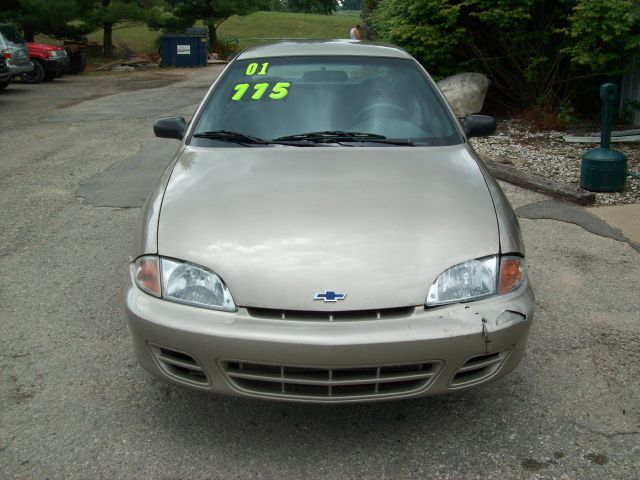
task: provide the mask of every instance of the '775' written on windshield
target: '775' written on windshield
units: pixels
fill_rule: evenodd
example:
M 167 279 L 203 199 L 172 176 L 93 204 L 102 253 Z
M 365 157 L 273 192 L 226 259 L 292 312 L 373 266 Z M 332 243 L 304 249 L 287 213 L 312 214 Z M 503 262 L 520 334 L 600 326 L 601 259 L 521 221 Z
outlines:
M 239 101 L 243 99 L 254 100 L 258 101 L 264 99 L 281 100 L 287 97 L 291 83 L 289 82 L 279 82 L 273 83 L 265 82 L 253 83 L 238 83 L 233 87 L 234 93 L 230 99 L 234 101 Z M 262 75 L 266 75 L 268 70 L 269 65 L 268 61 L 263 63 L 250 63 L 245 72 L 247 76 Z

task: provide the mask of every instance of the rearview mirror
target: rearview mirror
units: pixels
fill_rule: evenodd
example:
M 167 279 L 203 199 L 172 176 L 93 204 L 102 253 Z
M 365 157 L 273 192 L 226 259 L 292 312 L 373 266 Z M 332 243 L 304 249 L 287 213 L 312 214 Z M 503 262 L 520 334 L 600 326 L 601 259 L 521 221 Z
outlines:
M 496 130 L 496 120 L 492 117 L 487 115 L 473 114 L 465 117 L 462 123 L 462 125 L 467 137 L 475 137 L 486 136 L 494 134 Z
M 156 120 L 153 127 L 155 136 L 163 138 L 171 138 L 181 140 L 187 125 L 186 120 L 182 117 L 163 117 Z

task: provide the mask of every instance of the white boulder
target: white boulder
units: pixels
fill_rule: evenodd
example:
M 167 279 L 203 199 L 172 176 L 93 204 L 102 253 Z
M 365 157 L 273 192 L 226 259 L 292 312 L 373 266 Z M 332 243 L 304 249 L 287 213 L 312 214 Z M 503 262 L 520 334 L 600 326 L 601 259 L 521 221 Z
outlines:
M 467 115 L 480 112 L 482 109 L 483 103 L 491 81 L 484 75 L 479 73 L 465 72 L 448 77 L 438 82 L 439 87 L 453 109 L 457 117 L 463 117 Z

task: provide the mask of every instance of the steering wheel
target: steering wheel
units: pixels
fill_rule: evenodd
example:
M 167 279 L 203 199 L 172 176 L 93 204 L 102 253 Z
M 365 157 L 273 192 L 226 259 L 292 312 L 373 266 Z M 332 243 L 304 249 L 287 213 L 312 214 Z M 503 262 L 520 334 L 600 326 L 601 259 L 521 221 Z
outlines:
M 376 112 L 380 112 L 380 115 L 384 111 L 388 112 L 387 114 L 392 117 L 399 118 L 406 118 L 407 112 L 402 108 L 396 105 L 389 103 L 377 103 L 366 107 L 355 114 L 352 120 L 355 124 L 361 123 L 370 117 Z

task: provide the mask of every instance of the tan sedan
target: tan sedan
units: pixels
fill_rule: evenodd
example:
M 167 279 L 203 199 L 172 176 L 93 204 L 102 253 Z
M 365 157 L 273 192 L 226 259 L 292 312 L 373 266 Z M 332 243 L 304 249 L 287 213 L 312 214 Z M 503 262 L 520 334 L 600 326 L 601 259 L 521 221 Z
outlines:
M 496 123 L 490 116 L 472 115 L 459 122 L 426 71 L 407 52 L 392 46 L 349 41 L 287 42 L 251 48 L 238 55 L 212 86 L 189 124 L 181 117 L 159 118 L 154 127 L 157 136 L 180 139 L 180 146 L 145 207 L 125 299 L 129 322 L 140 364 L 164 380 L 214 393 L 303 402 L 352 402 L 415 397 L 453 391 L 488 382 L 512 371 L 522 359 L 535 305 L 525 270 L 524 249 L 515 215 L 499 186 L 470 146 L 468 137 L 493 133 Z

